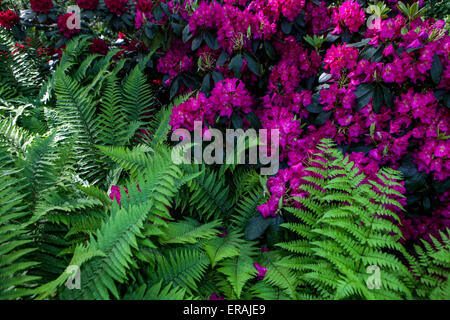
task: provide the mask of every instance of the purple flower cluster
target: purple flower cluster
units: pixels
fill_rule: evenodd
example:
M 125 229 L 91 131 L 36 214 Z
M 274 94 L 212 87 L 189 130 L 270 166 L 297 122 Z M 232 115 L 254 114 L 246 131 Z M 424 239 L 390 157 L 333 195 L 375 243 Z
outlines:
M 180 128 L 184 128 L 190 131 L 194 131 L 194 121 L 200 121 L 204 123 L 214 124 L 217 116 L 230 118 L 233 112 L 241 112 L 245 114 L 250 112 L 253 104 L 253 99 L 245 87 L 244 83 L 237 79 L 226 79 L 217 83 L 211 92 L 211 95 L 208 99 L 205 94 L 200 92 L 197 97 L 193 97 L 175 107 L 172 112 L 170 124 L 173 130 Z
M 169 78 L 166 83 L 168 85 L 174 77 L 185 71 L 189 71 L 194 67 L 194 62 L 192 58 L 187 55 L 187 53 L 189 50 L 189 44 L 184 44 L 181 40 L 175 39 L 172 44 L 171 48 L 166 54 L 166 55 L 158 60 L 157 69 L 158 72 L 169 75 Z
M 333 12 L 332 17 L 332 21 L 336 26 L 333 32 L 338 34 L 342 33 L 342 27 L 346 27 L 349 31 L 354 32 L 358 32 L 359 28 L 365 21 L 365 13 L 356 0 L 347 0 L 342 3 L 342 5 Z

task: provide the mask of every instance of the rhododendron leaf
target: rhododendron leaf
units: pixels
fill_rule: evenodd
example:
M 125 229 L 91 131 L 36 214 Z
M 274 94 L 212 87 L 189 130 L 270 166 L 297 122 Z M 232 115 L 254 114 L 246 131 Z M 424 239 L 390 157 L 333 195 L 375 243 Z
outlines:
M 364 96 L 373 91 L 374 91 L 374 89 L 373 85 L 366 83 L 365 83 L 358 85 L 357 88 L 354 93 L 357 98 L 360 98 Z
M 198 89 L 201 85 L 199 80 L 195 77 L 189 74 L 185 73 L 180 76 L 180 77 L 183 81 L 184 84 L 188 87 L 192 89 Z
M 314 102 L 310 104 L 311 105 L 306 106 L 307 111 L 311 112 L 312 113 L 321 113 L 323 111 L 323 107 L 321 106 L 317 103 Z
M 391 109 L 394 107 L 393 96 L 391 92 L 387 87 L 383 86 L 382 85 L 382 89 L 384 97 L 385 104 Z
M 423 206 L 425 210 L 430 210 L 431 206 L 431 202 L 429 197 L 425 197 L 423 200 Z
M 222 51 L 217 60 L 216 65 L 217 66 L 219 67 L 220 66 L 224 65 L 226 62 L 230 57 L 228 53 L 226 51 Z
M 406 49 L 406 52 L 410 53 L 417 50 L 425 48 L 422 46 L 418 46 L 420 47 L 415 47 Z
M 378 48 L 377 48 L 370 46 L 366 48 L 361 52 L 360 57 L 362 59 L 368 60 L 374 62 L 379 62 L 383 57 L 383 53 L 382 55 L 383 50 L 383 46 L 379 45 Z
M 45 23 L 47 20 L 47 15 L 43 13 L 39 13 L 37 16 L 37 19 L 39 23 Z
M 335 41 L 340 37 L 339 35 L 335 35 L 335 34 L 330 33 L 327 35 L 326 42 L 331 42 L 331 43 Z
M 212 73 L 212 77 L 215 83 L 217 83 L 223 80 L 224 80 L 224 76 L 222 75 L 223 74 L 217 71 L 215 71 Z
M 170 16 L 170 13 L 167 3 L 163 2 L 160 2 L 160 5 L 162 9 L 167 16 Z
M 218 40 L 212 33 L 208 31 L 204 31 L 203 36 L 207 44 L 212 50 L 216 50 L 219 49 L 219 45 Z
M 234 129 L 241 129 L 243 126 L 243 122 L 240 116 L 235 112 L 234 111 L 231 117 L 231 121 L 233 125 Z
M 373 109 L 375 113 L 379 113 L 383 104 L 384 98 L 383 92 L 382 88 L 377 86 L 375 89 L 372 105 L 373 105 Z
M 275 51 L 270 41 L 265 40 L 267 41 L 264 41 L 264 45 L 265 51 L 268 57 L 273 60 L 275 59 L 276 55 Z
M 286 20 L 281 23 L 281 27 L 282 31 L 286 34 L 290 34 L 292 30 L 292 24 L 288 21 Z
M 209 72 L 203 79 L 201 89 L 201 91 L 208 95 L 210 93 L 211 87 L 210 83 L 211 81 L 211 75 Z
M 450 93 L 447 93 L 444 98 L 444 103 L 446 106 L 446 107 L 450 109 Z
M 197 50 L 200 46 L 203 40 L 203 34 L 201 34 L 194 38 L 194 40 L 192 42 L 191 48 L 193 51 Z
M 277 216 L 272 219 L 271 218 L 271 223 L 268 228 L 267 233 L 267 241 L 269 246 L 273 246 L 282 241 L 282 236 L 281 238 L 282 233 L 284 230 L 281 226 L 284 222 L 283 218 L 281 216 Z
M 173 99 L 177 93 L 179 89 L 179 82 L 180 78 L 176 78 L 173 82 L 171 87 L 170 90 L 170 99 Z
M 295 20 L 296 24 L 302 28 L 304 28 L 306 24 L 305 23 L 305 18 L 304 13 L 303 15 L 302 13 L 298 15 Z
M 261 74 L 260 69 L 260 64 L 250 55 L 246 53 L 244 53 L 244 56 L 248 66 L 251 71 L 258 76 L 262 75 Z
M 174 31 L 175 35 L 180 36 L 182 35 L 183 25 L 178 23 L 172 22 L 174 23 L 171 23 L 172 30 Z
M 86 10 L 82 12 L 82 18 L 91 19 L 93 18 L 94 14 L 95 13 L 91 10 Z M 57 19 L 55 15 L 53 14 L 49 14 L 49 17 L 54 20 L 56 20 Z
M 244 238 L 246 240 L 251 241 L 256 239 L 260 237 L 268 228 L 271 224 L 273 218 L 265 218 L 259 213 L 258 213 L 249 221 L 245 229 Z
M 399 170 L 405 178 L 405 186 L 410 192 L 418 190 L 424 186 L 426 182 L 426 173 L 422 172 L 418 172 L 417 166 L 412 160 L 411 156 L 407 156 L 400 167 Z
M 374 95 L 375 93 L 375 88 L 370 84 L 360 84 L 355 92 L 355 94 L 357 98 L 356 102 L 357 106 L 357 110 L 359 110 L 365 107 L 370 101 Z
M 232 70 L 236 78 L 240 78 L 241 73 L 241 69 L 243 65 L 243 58 L 241 54 L 238 54 L 231 60 L 229 64 L 228 69 Z
M 163 11 L 161 7 L 162 6 L 156 6 L 153 11 L 154 18 L 157 20 L 161 20 L 163 17 Z
M 147 22 L 144 29 L 144 32 L 148 39 L 149 38 L 151 41 L 154 38 L 153 25 L 151 22 Z
M 330 112 L 321 112 L 316 119 L 314 124 L 319 125 L 323 125 L 330 117 L 332 113 L 332 111 L 328 111 Z
M 133 26 L 134 22 L 133 24 L 133 18 L 130 14 L 126 14 L 126 13 L 121 15 L 121 19 L 124 23 L 126 25 L 129 27 Z
M 260 47 L 260 40 L 258 39 L 252 39 L 251 44 L 252 52 L 257 52 L 259 47 Z
M 182 35 L 182 41 L 185 43 L 190 40 L 193 36 L 194 35 L 190 33 L 189 24 L 187 24 L 183 30 Z
M 257 130 L 262 129 L 262 125 L 260 120 L 256 115 L 254 112 L 251 112 L 246 115 L 246 118 L 253 128 Z
M 13 34 L 14 38 L 20 41 L 24 41 L 26 39 L 26 35 L 24 31 L 19 27 L 15 25 L 14 24 L 11 28 L 11 30 Z M 63 40 L 64 43 L 64 39 L 59 39 L 62 40 Z M 61 43 L 60 48 L 62 45 Z M 57 48 L 59 48 L 58 46 Z
M 443 193 L 450 189 L 450 179 L 447 179 L 443 181 L 437 181 L 433 180 L 432 184 L 434 189 L 439 193 Z
M 431 71 L 430 70 L 432 80 L 435 84 L 439 84 L 443 71 L 442 65 L 439 57 L 436 53 L 433 58 L 433 61 Z
M 345 45 L 348 47 L 362 47 L 368 44 L 371 40 L 372 39 L 368 38 L 355 43 Z
M 331 74 L 323 73 L 319 76 L 319 78 L 318 82 L 320 83 L 324 83 L 331 79 L 332 77 L 332 75 Z
M 350 41 L 351 39 L 351 33 L 346 29 L 345 29 L 341 36 L 342 37 L 342 41 L 346 43 Z

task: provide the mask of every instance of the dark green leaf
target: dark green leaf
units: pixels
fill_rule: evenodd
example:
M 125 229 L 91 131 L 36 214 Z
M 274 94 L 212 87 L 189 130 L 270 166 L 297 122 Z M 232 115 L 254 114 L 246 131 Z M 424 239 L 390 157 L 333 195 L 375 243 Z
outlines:
M 262 75 L 261 74 L 260 69 L 260 64 L 250 55 L 246 53 L 244 53 L 244 56 L 248 66 L 251 71 L 258 76 Z
M 203 34 L 203 38 L 204 38 L 207 44 L 212 50 L 216 50 L 219 49 L 219 45 L 217 37 L 210 32 L 209 31 L 205 31 Z
M 230 58 L 229 54 L 225 51 L 222 51 L 217 60 L 216 64 L 218 67 L 224 65 L 229 58 Z
M 147 37 L 151 40 L 154 38 L 153 28 L 153 24 L 151 22 L 147 22 L 145 26 L 144 32 Z
M 393 96 L 391 92 L 387 87 L 383 86 L 382 87 L 384 97 L 384 101 L 388 108 L 389 107 L 391 109 L 394 107 Z
M 290 34 L 292 30 L 292 25 L 288 20 L 287 22 L 286 20 L 281 23 L 281 27 L 282 31 L 286 34 Z
M 259 213 L 258 213 L 250 220 L 246 227 L 244 235 L 245 240 L 251 241 L 256 239 L 260 237 L 267 229 L 270 225 L 272 221 L 271 220 L 273 219 L 269 218 L 265 218 Z
M 231 117 L 231 121 L 233 125 L 234 129 L 241 129 L 243 126 L 243 122 L 241 118 L 237 113 L 233 112 L 233 113 Z
M 377 86 L 375 89 L 372 105 L 373 109 L 375 113 L 379 113 L 383 105 L 384 99 L 383 91 L 382 88 Z
M 170 98 L 171 100 L 175 97 L 178 92 L 179 88 L 179 78 L 177 78 L 173 81 L 170 91 Z
M 198 35 L 200 36 L 195 37 L 193 41 L 192 42 L 191 48 L 193 52 L 194 51 L 197 50 L 200 46 L 203 40 L 203 34 Z
M 211 75 L 209 72 L 203 79 L 201 89 L 202 92 L 208 95 L 211 89 L 211 84 L 210 86 L 211 79 Z
M 189 24 L 187 24 L 183 30 L 182 35 L 182 41 L 185 43 L 190 40 L 193 36 L 194 35 L 190 33 Z
M 313 102 L 313 103 L 309 104 L 311 105 L 306 106 L 307 111 L 312 113 L 316 113 L 317 114 L 322 112 L 323 111 L 323 107 L 318 104 Z
M 435 84 L 439 84 L 443 71 L 442 65 L 439 57 L 436 53 L 433 58 L 433 61 L 431 71 L 430 70 L 432 80 Z
M 250 113 L 246 115 L 246 118 L 253 128 L 257 130 L 262 129 L 262 125 L 260 120 L 256 115 L 255 113 L 251 112 Z
M 237 54 L 230 62 L 228 68 L 233 71 L 234 74 L 236 78 L 240 78 L 241 73 L 241 69 L 243 65 L 243 58 L 241 54 Z
M 224 76 L 219 72 L 218 71 L 214 71 L 212 74 L 212 77 L 215 83 L 217 83 L 223 80 L 224 80 Z
M 314 123 L 316 125 L 323 125 L 330 117 L 332 113 L 331 111 L 327 112 L 321 112 L 317 117 Z
M 368 39 L 364 39 L 358 42 L 350 44 L 346 44 L 347 47 L 362 47 L 366 45 L 370 42 L 371 39 L 369 37 Z
M 275 51 L 270 41 L 265 40 L 267 41 L 264 41 L 264 45 L 265 51 L 268 57 L 273 60 L 275 59 L 276 55 Z

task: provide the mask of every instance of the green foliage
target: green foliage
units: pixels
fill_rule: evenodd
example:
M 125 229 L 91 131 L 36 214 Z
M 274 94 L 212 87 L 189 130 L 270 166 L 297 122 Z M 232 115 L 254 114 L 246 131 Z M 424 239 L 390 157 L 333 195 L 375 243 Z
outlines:
M 401 204 L 388 196 L 397 193 L 392 187 L 399 184 L 397 173 L 392 170 L 384 169 L 376 176 L 384 182 L 384 187 L 373 181 L 366 181 L 365 175 L 337 150 L 333 149 L 332 142 L 324 140 L 319 147 L 320 151 L 312 160 L 313 165 L 307 169 L 313 174 L 302 179 L 307 183 L 300 185 L 300 190 L 308 192 L 310 196 L 303 198 L 293 198 L 301 204 L 300 208 L 289 207 L 285 209 L 297 219 L 282 225 L 297 235 L 296 239 L 278 245 L 292 254 L 282 259 L 280 263 L 296 274 L 296 280 L 291 287 L 285 288 L 291 296 L 295 294 L 294 285 L 299 287 L 301 293 L 324 299 L 343 299 L 354 298 L 377 299 L 390 299 L 411 298 L 411 293 L 400 277 L 410 274 L 407 268 L 393 252 L 400 252 L 402 248 L 398 241 L 400 230 L 389 219 L 398 219 L 389 207 L 401 208 Z M 366 283 L 368 278 L 366 268 L 373 265 L 382 269 L 381 289 L 371 291 Z M 282 280 L 277 277 L 273 282 L 280 286 L 276 281 Z M 289 281 L 281 281 L 286 286 Z
M 1 96 L 0 135 L 0 299 L 208 299 L 213 292 L 228 299 L 353 299 L 418 298 L 445 299 L 449 297 L 449 238 L 446 234 L 409 252 L 397 240 L 402 235 L 395 223 L 398 219 L 391 209 L 402 205 L 394 199 L 402 196 L 394 189 L 401 177 L 394 170 L 382 169 L 378 175 L 379 181 L 370 181 L 328 141 L 322 142 L 308 169 L 312 175 L 304 178 L 300 187 L 309 197 L 289 199 L 285 203 L 297 203 L 281 208 L 275 218 L 263 218 L 257 208 L 268 200 L 267 180 L 246 165 L 213 166 L 174 163 L 172 155 L 189 149 L 174 146 L 169 138 L 171 109 L 186 100 L 193 93 L 175 98 L 172 104 L 159 108 L 144 71 L 149 56 L 127 74 L 121 62 L 113 61 L 114 51 L 106 56 L 92 55 L 87 52 L 89 38 L 79 37 L 68 42 L 66 50 L 53 76 L 44 83 L 41 79 L 22 79 L 14 61 L 6 59 L 0 69 L 7 73 L 0 80 L 17 84 L 11 92 Z M 366 268 L 372 264 L 381 268 L 381 290 L 368 290 Z M 266 228 L 250 239 L 246 235 L 252 220 L 262 221 Z M 80 289 L 67 287 L 78 267 L 80 271 Z M 120 188 L 120 200 L 109 196 L 112 185 Z M 264 276 L 258 273 L 255 262 L 268 269 Z
M 421 246 L 416 245 L 414 254 L 405 253 L 412 270 L 412 276 L 408 279 L 411 287 L 416 291 L 416 295 L 422 299 L 429 298 L 435 300 L 447 300 L 450 296 L 450 232 L 447 228 L 446 232 L 440 232 L 441 242 L 431 236 L 432 244 L 423 240 Z

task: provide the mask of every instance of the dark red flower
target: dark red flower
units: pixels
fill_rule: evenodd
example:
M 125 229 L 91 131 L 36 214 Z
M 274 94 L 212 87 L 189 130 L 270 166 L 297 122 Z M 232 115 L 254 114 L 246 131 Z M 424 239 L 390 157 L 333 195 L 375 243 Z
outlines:
M 80 32 L 80 29 L 76 29 L 74 25 L 70 24 L 72 22 L 67 20 L 74 14 L 72 13 L 65 13 L 67 14 L 60 15 L 58 19 L 58 26 L 63 35 L 68 38 L 72 36 L 72 35 Z
M 152 8 L 153 4 L 151 0 L 136 0 L 136 9 L 144 13 L 150 12 Z
M 128 0 L 105 0 L 105 4 L 108 9 L 110 12 L 115 14 L 118 16 L 122 15 L 126 10 L 127 8 Z
M 106 55 L 107 51 L 108 53 L 109 48 L 106 42 L 102 39 L 93 39 L 91 45 L 89 46 L 91 54 L 97 54 Z
M 93 10 L 98 6 L 99 2 L 99 0 L 77 0 L 77 3 L 80 8 L 88 10 Z
M 52 0 L 30 0 L 31 7 L 33 11 L 47 14 L 54 6 Z
M 19 22 L 19 18 L 17 14 L 14 11 L 8 10 L 4 12 L 0 12 L 0 26 L 1 26 L 7 29 L 11 29 L 11 27 L 15 24 Z

